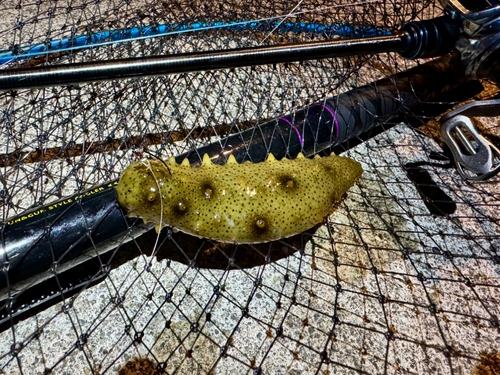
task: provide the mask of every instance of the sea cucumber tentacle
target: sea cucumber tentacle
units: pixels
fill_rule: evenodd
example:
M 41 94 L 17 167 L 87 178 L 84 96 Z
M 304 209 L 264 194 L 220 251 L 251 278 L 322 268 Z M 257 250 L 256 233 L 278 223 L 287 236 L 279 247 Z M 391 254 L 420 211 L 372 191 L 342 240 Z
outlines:
M 223 167 L 214 163 L 204 154 L 202 166 L 193 169 L 186 158 L 178 165 L 173 157 L 168 159 L 165 166 L 160 160 L 143 160 L 133 163 L 124 171 L 116 188 L 118 200 L 129 216 L 142 218 L 146 222 L 154 222 L 158 231 L 167 226 L 196 236 L 228 243 L 261 243 L 280 239 L 300 233 L 319 223 L 331 212 L 332 208 L 361 175 L 363 171 L 359 163 L 351 159 L 334 155 L 309 159 L 300 154 L 293 160 L 283 159 L 279 161 L 270 153 L 265 163 L 238 163 L 231 154 Z

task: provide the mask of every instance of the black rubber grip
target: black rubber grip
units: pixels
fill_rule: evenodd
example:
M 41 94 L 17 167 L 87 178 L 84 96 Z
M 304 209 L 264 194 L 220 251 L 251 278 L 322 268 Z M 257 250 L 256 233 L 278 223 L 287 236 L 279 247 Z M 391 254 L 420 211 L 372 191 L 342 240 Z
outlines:
M 9 290 L 11 295 L 46 278 L 70 268 L 72 264 L 83 262 L 82 255 L 88 252 L 87 256 L 91 258 L 114 247 L 124 240 L 124 236 L 128 231 L 132 237 L 145 230 L 140 226 L 133 225 L 135 220 L 127 219 L 118 204 L 114 187 L 116 183 L 108 183 L 85 192 L 27 212 L 4 223 L 1 233 L 2 250 L 0 254 L 0 263 L 3 267 L 0 273 L 0 299 L 5 298 Z

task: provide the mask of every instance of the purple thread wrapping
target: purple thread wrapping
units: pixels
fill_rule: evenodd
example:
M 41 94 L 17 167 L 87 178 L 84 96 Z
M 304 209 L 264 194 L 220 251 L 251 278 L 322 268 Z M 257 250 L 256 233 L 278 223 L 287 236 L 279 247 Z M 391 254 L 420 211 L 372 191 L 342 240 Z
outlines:
M 321 106 L 329 112 L 332 116 L 334 120 L 336 127 L 336 136 L 338 140 L 340 131 L 338 122 L 336 117 L 332 110 L 325 105 L 318 103 L 311 105 L 311 107 L 314 106 Z
M 296 132 L 299 138 L 299 140 L 301 144 L 302 147 L 304 145 L 303 140 L 298 129 L 293 125 L 290 121 L 283 117 L 282 117 L 278 120 L 283 120 L 289 124 Z

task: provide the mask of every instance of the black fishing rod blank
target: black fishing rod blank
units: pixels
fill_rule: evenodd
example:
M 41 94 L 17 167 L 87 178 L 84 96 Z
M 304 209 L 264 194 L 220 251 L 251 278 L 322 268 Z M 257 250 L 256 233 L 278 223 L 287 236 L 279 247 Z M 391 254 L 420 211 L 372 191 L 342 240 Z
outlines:
M 85 83 L 139 77 L 163 75 L 254 66 L 338 57 L 361 56 L 387 52 L 398 52 L 404 57 L 410 59 L 443 55 L 453 49 L 459 32 L 458 26 L 447 15 L 431 20 L 408 23 L 396 35 L 365 38 L 315 42 L 254 48 L 180 54 L 168 56 L 156 56 L 115 60 L 4 70 L 0 72 L 0 91 L 5 91 L 65 85 L 75 85 Z

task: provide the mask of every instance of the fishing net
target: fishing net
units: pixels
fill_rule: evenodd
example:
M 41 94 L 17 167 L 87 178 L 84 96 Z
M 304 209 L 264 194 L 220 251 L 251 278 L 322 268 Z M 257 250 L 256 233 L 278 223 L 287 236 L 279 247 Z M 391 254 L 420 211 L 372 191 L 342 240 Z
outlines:
M 464 99 L 493 97 L 498 91 L 485 83 L 486 91 L 476 82 L 440 96 L 430 95 L 426 105 L 407 99 L 414 86 L 433 86 L 414 77 L 403 93 L 397 77 L 427 65 L 403 60 L 394 53 L 375 56 L 329 59 L 17 91 L 0 93 L 0 193 L 2 225 L 1 267 L 4 277 L 16 259 L 7 259 L 4 235 L 15 219 L 43 213 L 55 204 L 77 207 L 84 214 L 87 207 L 75 205 L 76 197 L 91 196 L 96 186 L 115 181 L 131 162 L 147 156 L 165 159 L 218 143 L 225 151 L 225 137 L 244 134 L 260 137 L 260 126 L 312 104 L 359 92 L 360 100 L 349 103 L 354 114 L 362 106 L 366 117 L 379 118 L 363 100 L 366 86 L 376 93 L 387 87 L 398 116 L 380 117 L 377 127 L 330 149 L 316 151 L 341 153 L 362 163 L 364 174 L 324 224 L 288 239 L 257 245 L 229 245 L 164 230 L 158 235 L 147 227 L 139 237 L 128 233 L 143 224 L 138 220 L 105 251 L 94 243 L 85 259 L 66 270 L 55 257 L 47 278 L 28 286 L 6 281 L 1 293 L 0 374 L 150 374 L 154 373 L 239 374 L 494 374 L 499 365 L 498 345 L 499 207 L 500 199 L 498 177 L 483 183 L 469 183 L 458 175 L 440 138 L 434 117 Z M 407 22 L 441 16 L 442 10 L 430 1 L 368 1 L 348 3 L 333 1 L 130 1 L 1 1 L 0 62 L 5 69 L 315 41 L 391 34 Z M 482 120 L 477 126 L 494 141 L 499 139 L 499 122 Z M 92 222 L 81 237 L 93 238 Z M 29 247 L 30 236 L 28 228 L 24 236 Z

